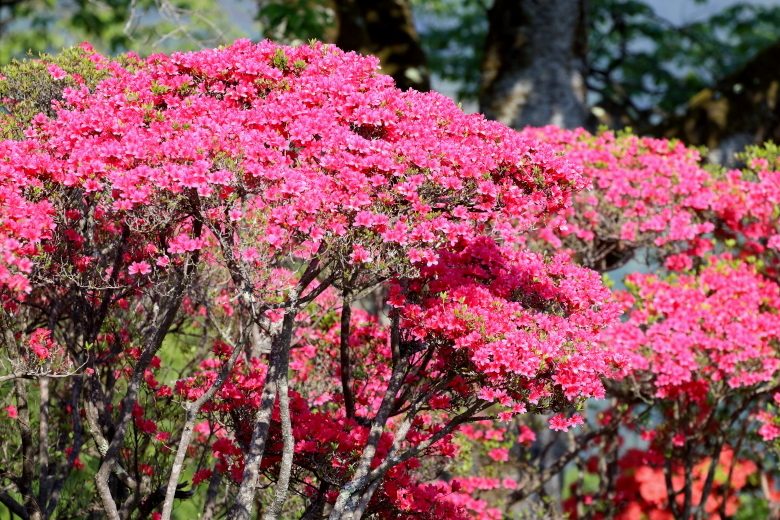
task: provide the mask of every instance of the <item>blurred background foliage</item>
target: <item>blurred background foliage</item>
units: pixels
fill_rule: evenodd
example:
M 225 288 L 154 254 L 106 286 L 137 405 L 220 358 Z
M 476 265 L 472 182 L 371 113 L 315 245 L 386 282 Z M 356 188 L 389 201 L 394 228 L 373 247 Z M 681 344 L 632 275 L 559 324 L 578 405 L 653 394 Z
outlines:
M 731 5 L 706 17 L 678 25 L 658 15 L 649 0 L 589 0 L 588 5 L 587 69 L 585 73 L 588 105 L 607 112 L 611 125 L 646 129 L 674 115 L 683 114 L 693 96 L 739 70 L 758 53 L 780 39 L 780 6 L 748 2 Z M 340 26 L 367 22 L 347 19 L 365 17 L 366 6 L 383 4 L 369 0 L 125 0 L 0 0 L 0 64 L 32 52 L 58 52 L 61 48 L 89 40 L 101 52 L 114 54 L 131 50 L 143 55 L 216 46 L 244 36 L 256 40 L 266 37 L 292 44 L 314 39 L 336 42 L 340 40 Z M 407 4 L 424 58 L 414 65 L 423 65 L 436 82 L 464 103 L 478 100 L 482 81 L 485 39 L 489 29 L 488 14 L 493 5 L 491 0 L 410 0 L 394 0 L 391 7 Z M 379 8 L 380 23 L 385 27 L 397 22 Z M 382 49 L 359 42 L 378 55 Z M 689 3 L 707 3 L 701 0 L 680 0 Z
M 12 58 L 20 58 L 30 53 L 57 52 L 66 47 L 89 41 L 102 53 L 112 54 L 133 51 L 143 55 L 178 50 L 190 50 L 219 45 L 241 37 L 252 37 L 235 22 L 241 19 L 240 4 L 225 5 L 217 0 L 0 0 L 0 63 L 6 63 Z
M 624 112 L 631 121 L 656 123 L 672 114 L 681 114 L 689 101 L 696 93 L 739 70 L 750 59 L 780 38 L 780 7 L 744 3 L 733 5 L 704 19 L 678 26 L 658 16 L 647 3 L 635 0 L 593 0 L 589 41 L 589 61 L 588 88 L 597 104 L 603 104 L 608 111 L 613 107 Z
M 589 104 L 607 111 L 614 121 L 641 128 L 657 123 L 673 114 L 681 115 L 694 94 L 735 72 L 760 51 L 780 38 L 780 5 L 760 5 L 749 2 L 732 5 L 705 18 L 679 26 L 657 15 L 650 2 L 638 0 L 590 0 L 588 7 L 588 68 L 585 75 Z M 0 0 L 0 64 L 32 52 L 56 52 L 63 47 L 89 41 L 101 52 L 113 54 L 130 50 L 143 54 L 197 49 L 226 43 L 242 36 L 258 40 L 264 37 L 292 43 L 316 39 L 336 42 L 344 14 L 356 15 L 355 6 L 374 3 L 366 0 L 236 0 L 229 2 L 217 0 Z M 466 102 L 478 100 L 481 82 L 482 62 L 491 0 L 411 0 L 412 18 L 431 76 L 448 85 L 453 95 Z

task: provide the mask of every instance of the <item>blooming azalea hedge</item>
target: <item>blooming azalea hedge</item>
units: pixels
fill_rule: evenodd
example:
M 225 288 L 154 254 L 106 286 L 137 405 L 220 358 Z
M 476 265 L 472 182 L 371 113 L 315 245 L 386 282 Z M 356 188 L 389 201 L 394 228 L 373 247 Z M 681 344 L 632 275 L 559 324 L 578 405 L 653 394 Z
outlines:
M 778 151 L 774 145 L 750 148 L 742 157 L 745 169 L 728 171 L 698 165 L 698 153 L 676 143 L 607 132 L 597 136 L 549 127 L 524 131 L 581 160 L 593 189 L 576 193 L 573 205 L 548 217 L 549 225 L 520 240 L 535 248 L 564 252 L 584 264 L 603 271 L 621 268 L 623 289 L 612 291 L 623 308 L 622 320 L 599 333 L 603 347 L 626 357 L 628 369 L 605 385 L 609 405 L 583 414 L 589 421 L 575 434 L 567 433 L 568 447 L 540 470 L 540 453 L 555 447 L 543 445 L 532 451 L 524 447 L 527 437 L 523 429 L 510 459 L 500 467 L 505 475 L 512 466 L 522 468 L 518 484 L 502 494 L 510 506 L 539 491 L 558 474 L 566 473 L 566 513 L 576 518 L 728 518 L 745 509 L 745 518 L 769 514 L 778 508 L 776 455 L 780 424 L 775 412 L 778 395 L 778 292 L 776 231 L 780 194 L 775 183 Z M 624 486 L 640 479 L 659 490 L 652 500 L 634 499 Z M 624 444 L 638 442 L 647 449 L 641 457 L 631 455 Z M 521 417 L 521 428 L 536 424 Z
M 541 491 L 555 475 L 578 467 L 596 485 L 574 482 L 566 506 L 577 518 L 663 514 L 676 518 L 730 513 L 747 493 L 773 500 L 771 459 L 748 461 L 747 446 L 777 438 L 780 426 L 767 402 L 778 389 L 777 176 L 771 148 L 751 150 L 744 173 L 702 169 L 697 153 L 676 142 L 545 128 L 519 132 L 462 112 L 443 95 L 398 91 L 376 61 L 317 43 L 294 48 L 240 41 L 225 48 L 168 56 L 104 58 L 87 46 L 3 68 L 0 90 L 5 111 L 0 122 L 0 284 L 4 359 L 0 390 L 8 420 L 0 425 L 6 446 L 0 503 L 22 518 L 81 517 L 94 510 L 109 518 L 171 518 L 176 505 L 204 518 L 283 518 L 501 518 L 500 504 L 481 495 L 503 495 L 505 508 Z M 540 469 L 537 414 L 547 414 L 544 426 L 569 437 L 569 448 L 552 464 Z M 648 266 L 626 278 L 627 292 L 608 290 L 597 272 L 624 265 L 632 258 L 645 258 Z M 620 434 L 635 429 L 648 444 L 642 457 L 621 447 Z M 599 418 L 586 410 L 589 398 L 609 399 Z M 762 476 L 761 485 L 732 475 L 754 472 Z M 607 463 L 586 467 L 595 452 Z

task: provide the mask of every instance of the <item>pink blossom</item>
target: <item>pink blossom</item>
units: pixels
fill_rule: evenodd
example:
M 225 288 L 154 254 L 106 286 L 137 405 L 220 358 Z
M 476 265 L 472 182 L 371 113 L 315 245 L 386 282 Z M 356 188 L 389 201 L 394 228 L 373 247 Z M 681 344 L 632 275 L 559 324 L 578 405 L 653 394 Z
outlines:
M 143 275 L 151 273 L 151 266 L 147 262 L 143 261 L 141 262 L 134 262 L 129 266 L 128 271 L 131 274 L 141 274 Z
M 772 441 L 778 437 L 780 437 L 780 427 L 772 423 L 766 423 L 761 426 L 758 431 L 764 441 Z
M 173 238 L 170 242 L 167 251 L 174 254 L 199 250 L 205 246 L 206 242 L 204 238 L 191 238 L 184 233 Z
M 250 262 L 255 260 L 259 258 L 259 251 L 255 248 L 251 247 L 241 252 L 240 256 L 243 261 Z
M 63 69 L 56 65 L 51 64 L 47 66 L 47 69 L 52 78 L 56 80 L 60 80 L 66 77 L 67 73 Z
M 536 440 L 536 436 L 534 432 L 528 427 L 524 425 L 519 426 L 520 432 L 517 441 L 520 444 L 529 445 Z
M 350 263 L 354 264 L 361 263 L 367 263 L 372 261 L 372 257 L 370 253 L 363 248 L 363 246 L 358 244 L 359 245 L 355 245 L 353 251 L 350 256 Z
M 550 429 L 554 430 L 567 432 L 569 427 L 572 427 L 581 424 L 583 424 L 583 420 L 581 416 L 575 415 L 570 418 L 566 418 L 563 414 L 557 414 L 549 419 Z
M 236 207 L 237 208 L 232 208 L 229 213 L 229 217 L 230 221 L 234 222 L 239 220 L 244 216 L 243 212 L 240 208 Z
M 39 360 L 43 360 L 51 357 L 53 349 L 55 348 L 55 344 L 51 339 L 51 331 L 46 329 L 38 328 L 30 335 L 29 346 Z
M 489 457 L 498 462 L 504 462 L 508 461 L 509 457 L 509 451 L 505 448 L 496 448 L 489 451 L 488 454 Z

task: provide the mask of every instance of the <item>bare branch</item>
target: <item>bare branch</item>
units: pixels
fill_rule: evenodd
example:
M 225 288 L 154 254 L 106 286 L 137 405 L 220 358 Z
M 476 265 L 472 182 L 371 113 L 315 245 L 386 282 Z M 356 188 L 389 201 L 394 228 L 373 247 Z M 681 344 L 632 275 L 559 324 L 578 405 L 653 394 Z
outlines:
M 0 502 L 12 512 L 15 515 L 24 520 L 30 520 L 30 516 L 27 510 L 24 506 L 20 504 L 12 497 L 5 492 L 0 490 Z
M 169 520 L 173 510 L 174 500 L 178 486 L 178 482 L 192 437 L 196 420 L 201 409 L 224 385 L 245 345 L 249 340 L 250 325 L 242 326 L 240 338 L 237 343 L 232 342 L 228 334 L 224 333 L 215 319 L 211 320 L 222 334 L 223 339 L 232 349 L 232 353 L 229 359 L 223 365 L 218 376 L 206 392 L 195 401 L 184 405 L 187 414 L 169 478 L 163 506 L 162 519 Z

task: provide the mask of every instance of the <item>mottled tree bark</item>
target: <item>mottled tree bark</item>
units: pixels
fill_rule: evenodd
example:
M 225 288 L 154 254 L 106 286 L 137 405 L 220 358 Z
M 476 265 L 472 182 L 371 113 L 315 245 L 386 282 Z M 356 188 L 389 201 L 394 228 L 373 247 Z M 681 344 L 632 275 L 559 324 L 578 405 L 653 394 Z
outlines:
M 382 72 L 393 77 L 398 87 L 404 90 L 412 88 L 419 91 L 430 91 L 429 71 L 426 56 L 421 46 L 417 32 L 413 24 L 409 0 L 334 0 L 337 14 L 338 34 L 334 43 L 343 50 L 351 50 L 366 55 L 371 54 L 377 56 L 381 62 Z
M 763 143 L 769 139 L 780 143 L 780 75 L 776 66 L 780 58 L 780 42 L 776 42 L 754 57 L 739 71 L 717 82 L 715 86 L 701 91 L 690 100 L 688 109 L 682 116 L 669 119 L 649 132 L 660 137 L 677 138 L 690 145 L 704 145 L 710 149 L 709 161 L 735 167 L 734 153 L 742 150 L 746 145 Z
M 567 128 L 583 126 L 586 120 L 586 91 L 584 79 L 587 45 L 586 0 L 496 0 L 489 12 L 489 27 L 483 63 L 483 76 L 479 109 L 488 117 L 518 129 L 528 126 L 540 126 L 552 124 Z

